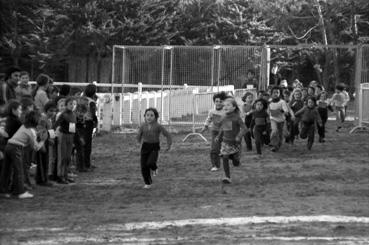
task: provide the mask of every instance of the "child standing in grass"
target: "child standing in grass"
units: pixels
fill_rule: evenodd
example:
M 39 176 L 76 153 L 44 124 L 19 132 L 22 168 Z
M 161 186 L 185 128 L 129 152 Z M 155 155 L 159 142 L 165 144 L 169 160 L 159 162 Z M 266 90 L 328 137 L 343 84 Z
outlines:
M 231 159 L 234 166 L 239 166 L 240 164 L 241 142 L 242 138 L 247 130 L 245 125 L 240 116 L 240 111 L 238 107 L 237 103 L 234 98 L 230 97 L 225 100 L 223 110 L 224 108 L 225 115 L 221 122 L 220 132 L 216 139 L 218 141 L 222 140 L 220 153 L 222 157 L 223 161 L 223 165 L 225 176 L 223 179 L 223 183 L 230 184 L 231 182 L 230 170 L 229 163 L 229 159 Z
M 300 136 L 303 140 L 304 139 L 308 138 L 307 147 L 308 150 L 311 150 L 314 140 L 316 123 L 319 126 L 323 125 L 317 109 L 316 108 L 316 101 L 315 97 L 309 97 L 307 100 L 307 105 L 295 114 L 298 116 L 301 115 L 301 119 L 302 125 Z
M 69 96 L 65 101 L 65 110 L 61 113 L 56 122 L 56 131 L 58 131 L 58 160 L 58 169 L 57 173 L 58 177 L 58 183 L 64 184 L 73 183 L 74 179 L 68 178 L 68 171 L 70 166 L 74 140 L 74 136 L 76 132 L 76 116 L 74 111 L 77 103 L 75 98 Z
M 322 91 L 319 96 L 319 100 L 317 102 L 317 109 L 321 118 L 322 122 L 321 126 L 318 126 L 319 142 L 321 143 L 325 142 L 325 125 L 327 121 L 328 117 L 329 104 L 329 100 L 327 99 L 327 95 L 325 91 Z
M 142 141 L 141 154 L 141 172 L 145 183 L 144 188 L 147 189 L 151 188 L 152 180 L 151 175 L 151 171 L 153 171 L 153 176 L 157 175 L 157 162 L 159 154 L 160 146 L 160 135 L 161 133 L 166 137 L 167 141 L 167 151 L 169 151 L 171 147 L 172 141 L 171 135 L 169 133 L 163 126 L 158 123 L 158 119 L 159 115 L 158 111 L 154 108 L 149 108 L 145 110 L 144 116 L 145 122 L 140 126 L 137 137 L 138 142 L 141 143 Z
M 221 120 L 224 115 L 223 106 L 223 102 L 226 97 L 225 91 L 220 93 L 218 93 L 213 96 L 213 101 L 215 105 L 215 109 L 210 110 L 204 126 L 201 132 L 203 132 L 210 128 L 211 134 L 212 139 L 211 144 L 210 156 L 212 167 L 209 171 L 218 171 L 220 167 L 220 148 L 221 142 L 219 141 L 215 141 L 215 139 L 219 133 Z

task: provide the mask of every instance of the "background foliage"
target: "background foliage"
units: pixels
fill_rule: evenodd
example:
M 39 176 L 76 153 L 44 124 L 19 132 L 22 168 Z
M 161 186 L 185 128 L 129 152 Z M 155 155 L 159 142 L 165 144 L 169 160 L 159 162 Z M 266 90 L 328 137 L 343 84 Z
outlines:
M 354 44 L 360 42 L 359 36 L 369 36 L 369 2 L 365 0 L 329 0 L 323 1 L 311 0 L 192 0 L 22 0 L 0 0 L 0 68 L 3 72 L 8 66 L 17 65 L 31 71 L 33 76 L 40 72 L 47 72 L 54 76 L 56 80 L 68 81 L 68 60 L 73 57 L 83 57 L 92 58 L 97 61 L 97 77 L 99 77 L 99 63 L 111 55 L 111 48 L 114 44 L 137 45 L 214 45 L 218 44 L 235 45 L 292 44 L 310 43 L 329 44 Z M 353 56 L 349 54 L 338 55 L 333 53 L 308 50 L 294 54 L 275 50 L 272 56 L 277 60 L 282 60 L 285 67 L 301 72 L 303 64 L 310 60 L 310 64 L 306 64 L 310 73 L 316 63 L 321 63 L 323 67 L 329 62 L 335 62 L 337 70 L 333 71 L 326 70 L 325 79 L 329 78 L 327 73 L 338 72 L 338 63 L 350 63 Z M 309 57 L 302 61 L 300 56 Z M 289 73 L 289 77 L 296 76 Z

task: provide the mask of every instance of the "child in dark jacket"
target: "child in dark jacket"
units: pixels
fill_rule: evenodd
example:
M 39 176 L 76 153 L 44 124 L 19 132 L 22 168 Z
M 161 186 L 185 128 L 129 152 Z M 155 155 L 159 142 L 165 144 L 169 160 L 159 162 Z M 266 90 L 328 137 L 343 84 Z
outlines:
M 301 115 L 302 128 L 301 131 L 300 136 L 303 140 L 304 139 L 308 138 L 307 146 L 308 150 L 311 150 L 314 141 L 315 131 L 315 126 L 317 123 L 320 127 L 322 124 L 322 122 L 319 114 L 317 109 L 316 108 L 316 101 L 315 97 L 309 97 L 307 100 L 307 105 L 297 112 L 296 115 Z
M 84 128 L 86 127 L 85 123 L 85 119 L 84 117 L 87 112 L 87 107 L 86 105 L 82 103 L 78 103 L 77 105 L 76 114 L 77 123 L 76 124 L 76 133 L 75 135 L 74 142 L 76 153 L 76 167 L 77 171 L 82 172 L 87 172 L 87 168 L 85 165 L 85 142 L 84 137 L 86 129 Z
M 245 115 L 245 120 L 244 120 L 246 128 L 250 128 L 252 119 L 253 105 L 253 94 L 249 92 L 247 92 L 242 98 L 243 103 L 244 101 L 243 108 L 243 112 Z M 244 138 L 245 140 L 247 152 L 252 150 L 252 136 L 251 138 L 252 131 L 247 131 L 245 134 Z
M 319 100 L 317 102 L 317 108 L 322 121 L 322 125 L 320 126 L 318 126 L 319 142 L 321 143 L 325 142 L 325 125 L 327 121 L 328 117 L 328 110 L 329 110 L 333 111 L 331 107 L 329 106 L 329 102 L 327 98 L 327 95 L 325 91 L 322 91 L 319 96 Z
M 77 102 L 73 97 L 68 97 L 65 101 L 65 110 L 61 113 L 56 122 L 55 126 L 58 133 L 58 157 L 60 161 L 58 159 L 58 182 L 62 184 L 66 184 L 74 182 L 72 178 L 68 178 L 68 173 L 71 161 L 72 150 L 73 150 L 74 135 L 76 132 L 76 116 L 74 112 Z
M 253 135 L 255 139 L 255 144 L 257 152 L 257 154 L 261 155 L 262 154 L 261 149 L 263 144 L 269 144 L 268 126 L 270 121 L 269 116 L 269 115 L 266 110 L 267 110 L 268 105 L 266 101 L 262 99 L 259 99 L 255 101 L 255 111 L 253 111 L 252 116 L 252 120 L 250 130 L 253 131 Z

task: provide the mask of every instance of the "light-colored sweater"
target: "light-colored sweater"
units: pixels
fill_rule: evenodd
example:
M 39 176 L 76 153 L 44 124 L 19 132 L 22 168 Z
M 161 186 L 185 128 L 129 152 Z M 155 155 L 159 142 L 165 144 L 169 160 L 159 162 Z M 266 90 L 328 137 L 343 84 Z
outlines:
M 17 145 L 24 147 L 26 147 L 30 146 L 33 150 L 37 151 L 43 146 L 43 142 L 37 142 L 37 137 L 36 132 L 34 128 L 26 128 L 23 124 L 18 130 L 13 136 L 13 137 L 8 140 L 8 144 L 12 144 Z
M 219 110 L 214 109 L 210 110 L 207 118 L 205 122 L 205 126 L 210 128 L 210 129 L 214 131 L 218 131 L 220 130 L 221 122 L 222 119 L 225 115 L 224 111 L 222 109 L 220 110 Z
M 277 102 L 275 102 L 271 101 L 269 105 L 270 119 L 277 122 L 284 122 L 285 120 L 285 113 L 289 112 L 291 111 L 284 100 L 281 99 Z

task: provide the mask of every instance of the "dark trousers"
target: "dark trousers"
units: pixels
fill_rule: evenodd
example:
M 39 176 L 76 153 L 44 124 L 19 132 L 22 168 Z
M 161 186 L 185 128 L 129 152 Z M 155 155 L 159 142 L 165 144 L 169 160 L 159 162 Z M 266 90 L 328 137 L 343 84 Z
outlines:
M 212 136 L 211 141 L 211 147 L 210 156 L 211 162 L 213 167 L 215 167 L 219 168 L 220 166 L 220 158 L 219 153 L 220 155 L 221 142 L 222 140 L 220 139 L 219 141 L 215 141 L 215 139 L 219 133 L 219 131 L 212 130 L 211 132 Z
M 267 128 L 268 127 L 260 125 L 262 126 L 255 126 L 253 130 L 253 132 L 255 140 L 255 144 L 257 152 L 257 154 L 261 154 L 261 149 L 262 145 L 267 143 L 267 138 L 269 137 L 267 132 Z
M 291 123 L 290 132 L 290 137 L 289 141 L 292 145 L 294 142 L 294 141 L 299 134 L 299 128 L 300 122 L 300 118 L 296 118 L 294 122 L 293 120 Z
M 246 149 L 249 151 L 253 150 L 252 149 L 252 138 L 251 131 L 247 131 L 244 136 L 244 138 L 246 145 Z
M 43 184 L 48 182 L 49 160 L 48 147 L 46 144 L 45 146 L 41 148 L 37 153 L 36 151 L 36 162 L 37 166 L 36 173 L 36 183 L 39 184 Z
M 302 125 L 300 136 L 303 140 L 304 139 L 308 138 L 307 147 L 309 150 L 311 149 L 314 142 L 315 128 L 315 123 L 307 123 L 303 122 Z
M 325 137 L 325 125 L 327 121 L 328 117 L 328 109 L 326 108 L 318 108 L 318 111 L 322 121 L 322 125 L 320 127 L 318 124 L 318 132 L 320 139 L 324 139 Z
M 223 165 L 225 176 L 228 178 L 230 178 L 230 171 L 229 160 L 232 160 L 233 165 L 236 166 L 240 166 L 240 152 L 237 153 L 229 155 L 223 155 Z
M 25 147 L 24 149 L 23 147 L 23 163 L 24 183 L 30 186 L 32 185 L 32 183 L 30 175 L 30 169 L 34 154 L 34 150 L 33 149 L 29 147 Z
M 11 192 L 15 195 L 21 194 L 25 192 L 24 185 L 24 177 L 23 154 L 23 148 L 24 147 L 12 144 L 7 144 L 5 148 L 4 165 L 0 182 L 0 192 L 4 193 L 8 193 L 10 184 L 11 182 Z
M 91 166 L 91 161 L 92 143 L 92 137 L 94 126 L 94 124 L 92 120 L 87 120 L 85 123 L 84 142 L 85 140 L 84 151 L 84 156 L 85 168 L 90 168 Z
M 157 167 L 157 163 L 160 147 L 159 143 L 148 143 L 144 142 L 142 145 L 141 152 L 141 171 L 145 184 L 149 185 L 152 184 L 151 172 L 150 170 L 156 171 Z
M 57 173 L 58 177 L 64 180 L 68 179 L 68 172 L 70 165 L 71 161 L 71 157 L 73 148 L 74 134 L 68 134 L 60 133 L 58 147 L 58 160 Z
M 76 167 L 78 171 L 84 171 L 88 168 L 85 165 L 85 148 L 84 143 L 79 135 L 76 134 L 76 136 L 74 140 L 74 142 L 76 153 Z

